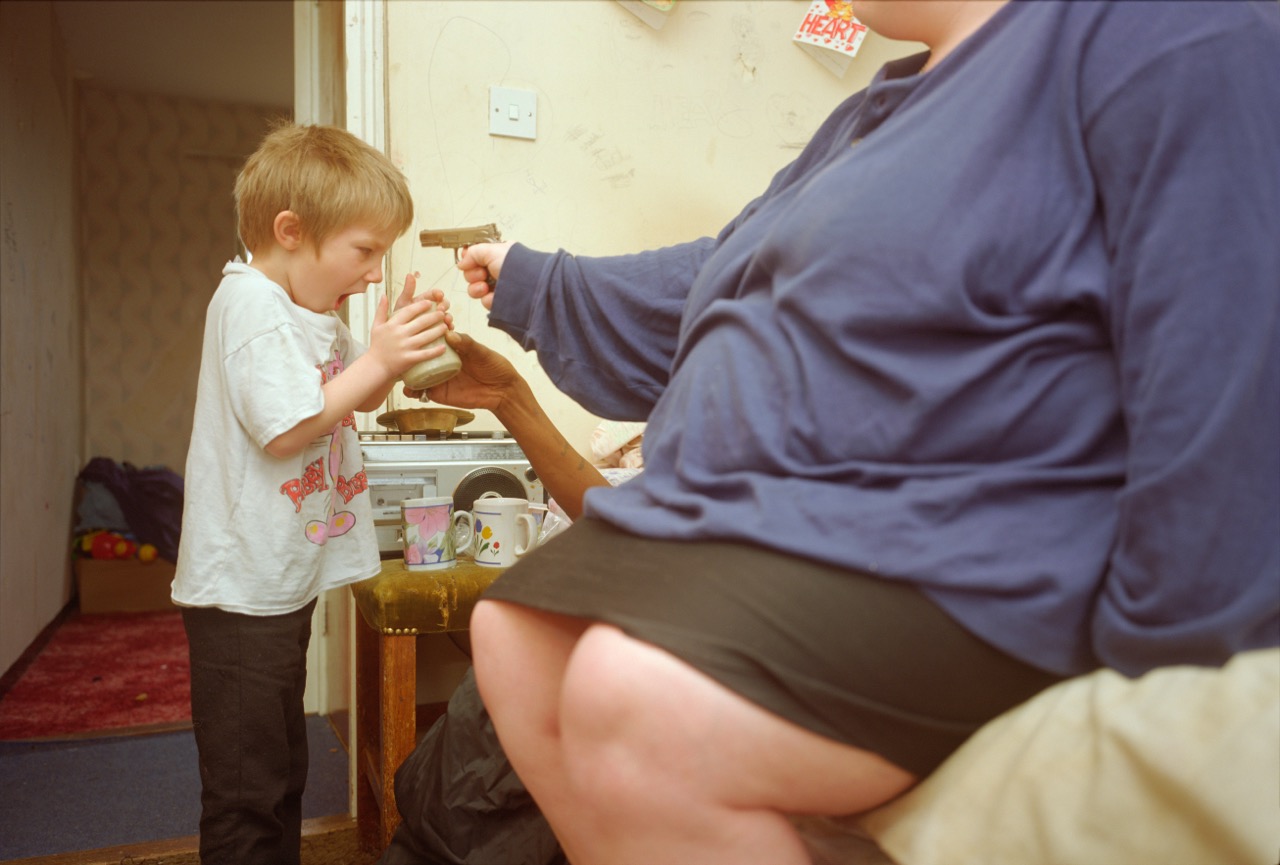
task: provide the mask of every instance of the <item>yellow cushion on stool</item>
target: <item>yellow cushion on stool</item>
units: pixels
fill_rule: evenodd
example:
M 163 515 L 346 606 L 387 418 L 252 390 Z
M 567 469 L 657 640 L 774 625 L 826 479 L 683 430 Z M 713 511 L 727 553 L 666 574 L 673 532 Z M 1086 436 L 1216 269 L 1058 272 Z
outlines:
M 379 575 L 353 585 L 352 590 L 358 609 L 368 625 L 380 634 L 411 635 L 467 630 L 471 613 L 483 592 L 506 569 L 479 565 L 470 560 L 459 559 L 454 567 L 430 570 L 408 570 L 402 560 L 386 560 Z

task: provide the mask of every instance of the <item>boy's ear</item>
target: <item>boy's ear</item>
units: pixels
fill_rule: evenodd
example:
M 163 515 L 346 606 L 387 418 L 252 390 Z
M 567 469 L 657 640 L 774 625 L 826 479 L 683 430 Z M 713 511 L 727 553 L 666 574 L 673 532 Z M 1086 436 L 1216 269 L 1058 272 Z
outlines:
M 273 221 L 273 231 L 275 242 L 285 250 L 292 251 L 301 247 L 304 239 L 301 221 L 295 212 L 289 211 L 280 211 Z

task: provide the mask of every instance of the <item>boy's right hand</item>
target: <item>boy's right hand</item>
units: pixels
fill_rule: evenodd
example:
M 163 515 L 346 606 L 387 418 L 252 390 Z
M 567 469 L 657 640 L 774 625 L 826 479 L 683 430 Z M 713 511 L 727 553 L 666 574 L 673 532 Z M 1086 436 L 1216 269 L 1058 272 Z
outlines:
M 396 302 L 395 311 L 388 317 L 388 300 L 385 296 L 380 299 L 371 328 L 369 352 L 385 369 L 389 378 L 398 378 L 414 364 L 444 354 L 444 344 L 432 345 L 448 330 L 450 319 L 442 292 L 436 290 L 418 299 L 413 299 L 416 282 L 415 274 L 406 276 L 405 286 Z

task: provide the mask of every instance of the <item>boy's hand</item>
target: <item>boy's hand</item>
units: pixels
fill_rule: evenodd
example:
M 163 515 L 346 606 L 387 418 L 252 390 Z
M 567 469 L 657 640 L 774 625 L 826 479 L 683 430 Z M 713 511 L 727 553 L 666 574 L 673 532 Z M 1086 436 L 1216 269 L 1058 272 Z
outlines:
M 407 396 L 421 398 L 425 396 L 436 402 L 461 408 L 475 408 L 496 411 L 502 403 L 523 380 L 515 368 L 505 357 L 462 333 L 450 331 L 445 338 L 462 360 L 462 369 L 455 377 L 424 392 L 410 390 L 407 386 L 404 391 Z
M 498 280 L 506 256 L 513 242 L 481 243 L 464 248 L 457 264 L 468 284 L 467 289 L 469 296 L 480 300 L 485 309 L 491 309 L 493 301 L 493 287 L 489 280 Z
M 401 293 L 396 299 L 393 309 L 393 311 L 398 311 L 412 302 L 416 287 L 416 279 L 420 274 L 416 272 L 406 275 L 404 284 Z
M 415 272 L 406 275 L 404 286 L 393 307 L 393 311 L 398 311 L 413 302 L 416 289 L 416 281 L 420 274 Z M 428 297 L 435 302 L 440 310 L 446 312 L 449 308 L 450 304 L 441 289 L 436 288 L 431 290 L 423 297 Z M 446 320 L 449 326 L 452 327 L 452 315 L 446 315 Z
M 448 330 L 451 318 L 447 312 L 448 303 L 444 300 L 442 292 L 437 289 L 418 299 L 412 299 L 416 285 L 416 275 L 406 276 L 405 286 L 396 302 L 396 307 L 392 316 L 387 314 L 388 300 L 385 296 L 380 299 L 371 329 L 369 353 L 385 370 L 389 378 L 398 378 L 414 364 L 439 356 L 444 352 L 443 345 L 430 346 Z

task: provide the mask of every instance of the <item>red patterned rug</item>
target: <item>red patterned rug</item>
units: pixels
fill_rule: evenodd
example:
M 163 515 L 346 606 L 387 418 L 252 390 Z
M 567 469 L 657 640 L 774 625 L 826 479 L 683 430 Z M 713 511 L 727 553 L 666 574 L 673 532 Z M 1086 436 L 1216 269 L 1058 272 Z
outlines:
M 179 611 L 71 615 L 57 627 L 49 641 L 0 700 L 0 740 L 29 739 L 89 734 L 113 734 L 124 728 L 190 722 L 190 679 L 186 637 Z

